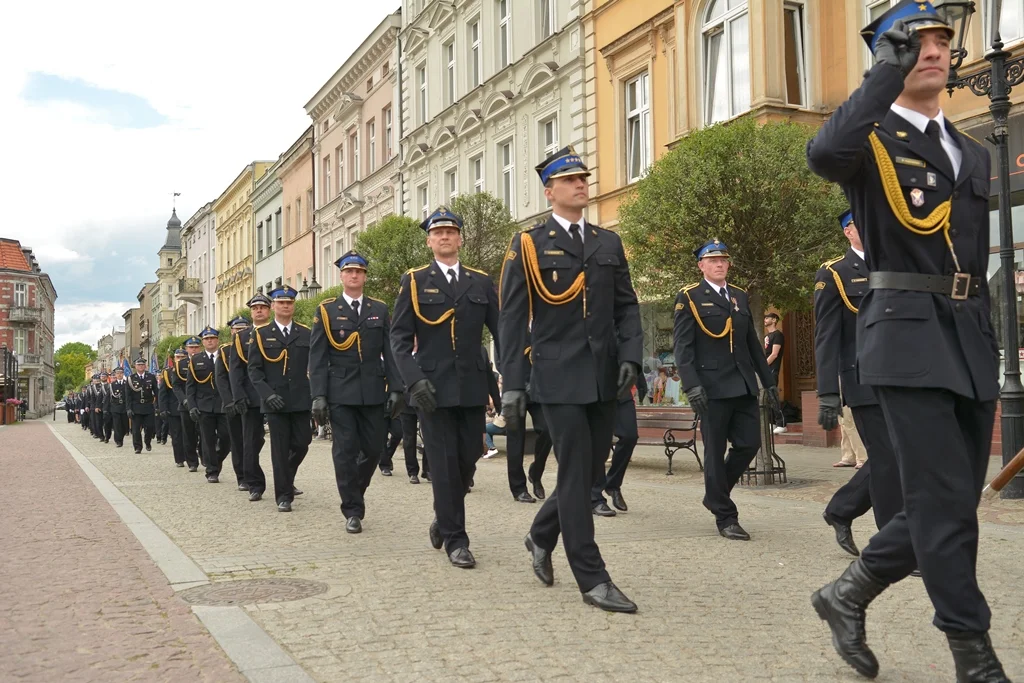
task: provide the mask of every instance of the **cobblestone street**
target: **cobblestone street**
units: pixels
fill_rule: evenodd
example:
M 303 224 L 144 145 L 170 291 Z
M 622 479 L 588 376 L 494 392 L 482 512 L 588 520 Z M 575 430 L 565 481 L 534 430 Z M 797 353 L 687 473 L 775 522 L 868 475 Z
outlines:
M 51 424 L 216 582 L 256 578 L 299 578 L 327 584 L 326 592 L 299 600 L 244 605 L 245 611 L 317 681 L 457 681 L 582 680 L 591 681 L 861 681 L 832 651 L 827 628 L 809 607 L 810 592 L 839 574 L 849 561 L 820 517 L 826 499 L 852 471 L 830 468 L 839 451 L 788 446 L 778 448 L 790 467 L 791 485 L 756 491 L 742 487 L 734 494 L 752 543 L 728 542 L 718 536 L 712 517 L 701 507 L 702 482 L 694 459 L 676 458 L 676 476 L 666 478 L 659 448 L 639 448 L 623 488 L 630 512 L 595 520 L 598 541 L 614 581 L 641 606 L 638 615 L 608 614 L 582 604 L 561 548 L 554 554 L 555 585 L 547 589 L 534 578 L 522 540 L 538 507 L 514 502 L 508 490 L 504 457 L 480 461 L 474 491 L 467 498 L 468 529 L 478 566 L 473 571 L 457 570 L 427 540 L 431 512 L 430 484 L 409 485 L 398 453 L 394 478 L 375 477 L 368 492 L 363 534 L 345 534 L 327 441 L 315 441 L 295 483 L 304 491 L 291 514 L 278 514 L 270 497 L 255 504 L 235 488 L 228 461 L 223 484 L 209 485 L 201 474 L 174 467 L 169 444 L 140 455 L 97 442 L 73 425 Z M 54 653 L 57 640 L 38 639 L 73 601 L 85 601 L 92 613 L 141 595 L 153 596 L 144 607 L 169 622 L 126 630 L 101 622 L 72 631 L 108 646 L 89 655 L 68 653 L 66 661 L 88 667 L 141 654 L 140 670 L 179 652 L 204 674 L 177 680 L 237 680 L 222 652 L 171 589 L 64 449 L 40 423 L 0 430 L 0 461 L 9 509 L 0 539 L 5 557 L 0 598 L 16 608 L 0 617 L 0 679 L 55 680 L 37 658 Z M 868 635 L 883 668 L 878 681 L 952 681 L 952 662 L 943 635 L 931 626 L 931 607 L 920 580 L 910 579 L 884 593 L 869 610 Z M 1011 678 L 1024 680 L 1024 599 L 1019 578 L 1024 551 L 1024 501 L 999 501 L 983 506 L 979 577 L 993 612 L 992 638 Z M 159 631 L 127 651 L 117 641 L 150 630 Z M 858 543 L 866 544 L 873 523 L 866 517 L 855 524 Z M 553 460 L 543 480 L 550 491 L 555 482 Z M 269 445 L 262 460 L 269 477 Z M 100 551 L 117 545 L 120 556 Z

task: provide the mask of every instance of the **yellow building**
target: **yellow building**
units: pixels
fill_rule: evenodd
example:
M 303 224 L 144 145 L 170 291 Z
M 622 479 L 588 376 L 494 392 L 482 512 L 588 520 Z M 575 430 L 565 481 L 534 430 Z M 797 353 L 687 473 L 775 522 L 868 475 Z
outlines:
M 254 270 L 253 245 L 253 211 L 250 196 L 256 182 L 274 162 L 270 161 L 254 161 L 246 166 L 214 203 L 212 209 L 216 216 L 216 252 L 215 259 L 217 271 L 216 290 L 217 313 L 216 326 L 224 326 L 235 311 L 244 306 L 254 292 L 253 275 Z

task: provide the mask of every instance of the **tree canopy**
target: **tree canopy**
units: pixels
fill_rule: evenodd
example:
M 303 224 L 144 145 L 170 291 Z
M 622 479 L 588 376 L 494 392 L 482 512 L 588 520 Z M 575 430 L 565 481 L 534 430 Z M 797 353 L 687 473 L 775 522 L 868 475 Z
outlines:
M 54 361 L 56 369 L 54 381 L 54 396 L 56 400 L 60 400 L 66 392 L 77 389 L 85 383 L 85 367 L 97 358 L 97 352 L 86 344 L 79 342 L 70 342 L 61 346 L 54 354 Z
M 471 267 L 487 272 L 496 282 L 509 244 L 518 227 L 504 203 L 487 192 L 457 195 L 449 209 L 463 218 L 464 224 L 462 231 L 463 245 L 460 254 L 460 261 Z
M 842 253 L 847 244 L 836 218 L 847 205 L 839 188 L 815 176 L 807 167 L 804 148 L 814 131 L 810 127 L 788 122 L 772 122 L 761 125 L 747 118 L 694 131 L 656 163 L 620 207 L 620 231 L 630 259 L 634 285 L 644 298 L 670 300 L 682 286 L 700 277 L 692 251 L 716 236 L 728 246 L 732 264 L 728 278 L 751 291 L 752 308 L 771 303 L 784 311 L 809 309 L 815 273 L 822 262 Z
M 368 294 L 387 303 L 391 310 L 397 296 L 402 275 L 410 269 L 426 263 L 433 257 L 425 242 L 425 235 L 416 220 L 406 216 L 389 215 L 372 227 L 358 234 L 355 249 L 368 260 L 369 266 L 365 288 Z M 333 296 L 340 293 L 339 287 Z

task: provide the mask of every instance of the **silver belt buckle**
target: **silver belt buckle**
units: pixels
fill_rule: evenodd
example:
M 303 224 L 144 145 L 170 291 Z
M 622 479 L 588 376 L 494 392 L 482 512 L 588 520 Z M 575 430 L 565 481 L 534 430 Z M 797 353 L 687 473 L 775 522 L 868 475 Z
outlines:
M 953 283 L 950 295 L 951 299 L 960 301 L 967 300 L 970 288 L 971 276 L 969 273 L 955 273 L 953 276 Z

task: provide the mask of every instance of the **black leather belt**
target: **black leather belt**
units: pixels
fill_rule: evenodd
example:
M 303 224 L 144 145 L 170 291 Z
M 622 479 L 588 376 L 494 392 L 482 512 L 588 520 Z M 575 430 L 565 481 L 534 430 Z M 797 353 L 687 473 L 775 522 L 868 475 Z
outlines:
M 926 274 L 878 271 L 869 273 L 869 288 L 874 289 L 889 289 L 944 294 L 955 300 L 965 300 L 970 296 L 976 296 L 980 294 L 981 277 L 972 277 L 966 273 L 957 273 L 951 276 L 927 275 Z

